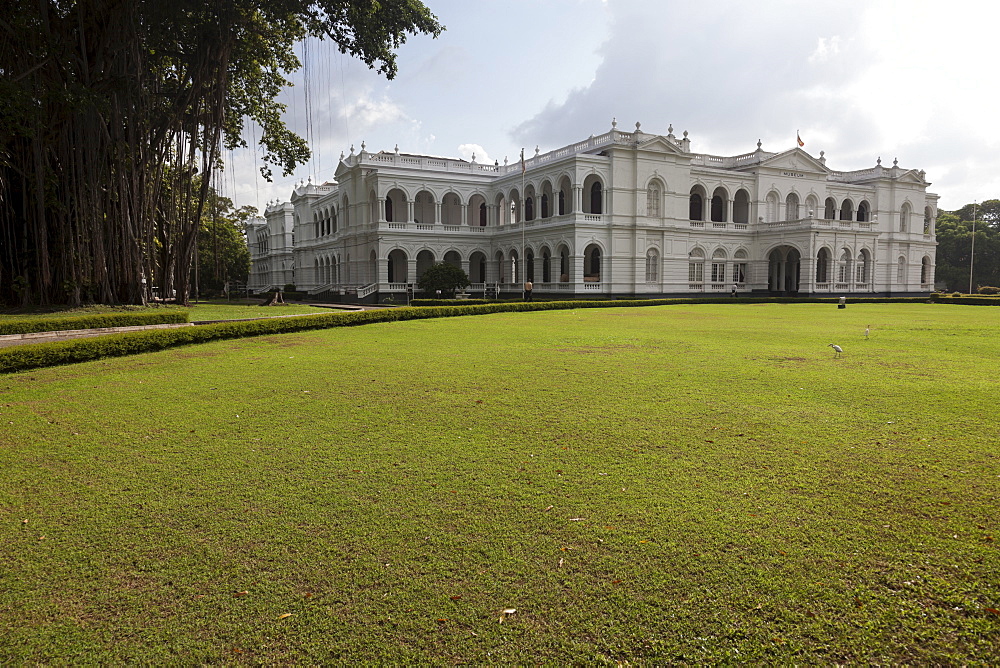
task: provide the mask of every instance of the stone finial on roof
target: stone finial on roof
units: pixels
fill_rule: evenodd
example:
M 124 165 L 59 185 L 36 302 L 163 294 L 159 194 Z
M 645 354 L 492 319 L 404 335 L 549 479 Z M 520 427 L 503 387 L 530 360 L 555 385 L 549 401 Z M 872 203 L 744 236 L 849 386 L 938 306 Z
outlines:
M 613 117 L 611 125 L 612 125 L 612 130 L 616 129 L 617 125 L 616 117 Z
M 641 124 L 639 121 L 636 121 L 635 126 L 636 130 L 636 134 L 640 132 Z
M 898 167 L 898 158 L 894 158 L 893 165 L 894 169 L 896 167 Z
M 350 153 L 353 157 L 355 151 L 353 143 L 352 143 L 350 147 Z
M 881 159 L 880 155 L 877 159 L 877 166 L 880 167 L 881 167 Z
M 762 150 L 762 142 L 760 138 L 759 137 L 757 144 L 757 150 Z
M 539 155 L 540 151 L 539 147 L 537 144 L 535 150 L 535 155 L 536 157 Z
M 398 142 L 395 146 L 395 147 L 394 151 L 396 155 L 399 155 L 399 151 Z

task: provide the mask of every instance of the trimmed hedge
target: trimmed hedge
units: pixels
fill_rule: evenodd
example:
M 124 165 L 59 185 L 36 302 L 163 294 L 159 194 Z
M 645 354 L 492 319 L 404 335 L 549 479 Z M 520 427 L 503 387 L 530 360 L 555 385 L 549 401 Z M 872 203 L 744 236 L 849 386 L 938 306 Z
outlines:
M 791 303 L 816 302 L 837 303 L 837 298 L 796 299 L 792 298 L 720 298 L 699 299 L 677 298 L 672 299 L 594 300 L 548 302 L 496 302 L 483 304 L 407 307 L 243 321 L 234 321 L 179 328 L 129 332 L 62 342 L 30 344 L 0 349 L 0 374 L 31 369 L 162 350 L 173 347 L 211 341 L 338 327 L 354 326 L 372 323 L 498 313 L 593 308 L 659 306 L 699 303 L 759 303 L 776 302 Z M 919 298 L 870 298 L 853 302 L 904 302 L 927 301 Z
M 932 301 L 936 303 L 945 304 L 976 305 L 1000 306 L 1000 297 L 980 296 L 971 296 L 969 295 L 956 297 L 948 295 L 936 294 L 931 296 Z
M 188 311 L 156 311 L 126 312 L 88 315 L 0 320 L 0 335 L 19 334 L 50 331 L 58 331 L 164 324 L 185 323 L 189 321 Z

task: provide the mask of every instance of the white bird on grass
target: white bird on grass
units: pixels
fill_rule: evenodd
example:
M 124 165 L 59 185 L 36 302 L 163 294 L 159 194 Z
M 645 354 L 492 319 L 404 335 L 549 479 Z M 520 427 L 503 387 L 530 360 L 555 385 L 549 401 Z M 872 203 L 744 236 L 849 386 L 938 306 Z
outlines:
M 867 339 L 869 338 L 870 330 L 870 325 L 867 325 L 864 334 L 865 338 Z
M 832 343 L 827 346 L 832 347 L 835 352 L 835 358 L 839 358 L 842 353 L 843 353 L 843 349 L 838 345 Z

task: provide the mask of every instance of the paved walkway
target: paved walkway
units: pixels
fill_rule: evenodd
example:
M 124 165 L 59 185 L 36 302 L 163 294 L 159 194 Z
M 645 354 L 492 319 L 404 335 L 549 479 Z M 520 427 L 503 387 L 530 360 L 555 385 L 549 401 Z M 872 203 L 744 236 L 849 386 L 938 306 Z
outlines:
M 6 335 L 0 335 L 0 348 L 37 343 L 59 342 L 73 339 L 93 337 L 116 333 L 157 329 L 167 329 L 225 322 L 247 321 L 267 319 L 296 317 L 316 314 L 283 314 L 283 315 L 224 320 L 200 321 L 181 323 L 135 326 L 53 331 Z M 349 311 L 369 310 L 383 308 L 392 308 L 381 305 L 351 304 L 318 304 L 308 303 L 303 305 Z

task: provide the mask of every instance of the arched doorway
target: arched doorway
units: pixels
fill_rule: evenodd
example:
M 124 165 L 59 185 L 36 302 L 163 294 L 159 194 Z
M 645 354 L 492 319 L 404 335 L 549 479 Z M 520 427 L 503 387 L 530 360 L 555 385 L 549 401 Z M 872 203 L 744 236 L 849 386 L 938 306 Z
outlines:
M 469 267 L 469 280 L 473 283 L 483 283 L 487 282 L 486 277 L 487 273 L 486 268 L 486 256 L 484 253 L 477 251 L 470 256 Z
M 387 279 L 389 283 L 407 283 L 408 261 L 406 253 L 400 249 L 395 249 L 389 253 L 388 260 L 388 274 Z
M 585 249 L 584 256 L 584 282 L 600 282 L 601 278 L 601 267 L 602 255 L 600 247 L 595 244 L 591 244 Z
M 774 294 L 791 296 L 798 293 L 799 288 L 801 257 L 798 250 L 790 246 L 779 246 L 771 251 L 768 255 L 768 290 Z

